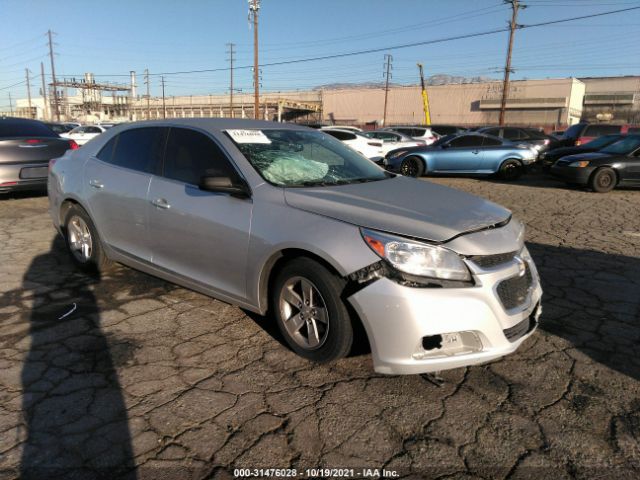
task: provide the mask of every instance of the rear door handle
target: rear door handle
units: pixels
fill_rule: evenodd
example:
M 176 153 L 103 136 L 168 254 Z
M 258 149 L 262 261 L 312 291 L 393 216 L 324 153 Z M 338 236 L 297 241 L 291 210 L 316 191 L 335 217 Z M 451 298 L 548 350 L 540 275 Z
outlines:
M 159 208 L 166 209 L 170 209 L 170 205 L 165 198 L 158 198 L 158 199 L 152 200 L 151 203 L 155 206 Z
M 89 183 L 91 187 L 98 189 L 101 189 L 105 186 L 98 180 L 90 180 Z

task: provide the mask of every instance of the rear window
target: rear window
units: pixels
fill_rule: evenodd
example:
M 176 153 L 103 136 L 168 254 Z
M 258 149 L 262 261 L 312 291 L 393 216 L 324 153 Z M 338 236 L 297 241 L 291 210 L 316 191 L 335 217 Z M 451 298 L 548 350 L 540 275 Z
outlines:
M 630 153 L 634 151 L 640 147 L 640 136 L 633 135 L 622 139 L 606 147 L 599 151 L 602 153 L 620 155 L 625 155 Z
M 439 135 L 443 136 L 457 133 L 458 132 L 458 128 L 454 126 L 433 126 L 432 125 L 431 130 Z
M 43 123 L 35 121 L 23 121 L 1 120 L 0 123 L 0 138 L 41 137 L 57 137 L 59 136 Z
M 582 135 L 588 137 L 596 137 L 611 134 L 620 133 L 621 127 L 616 125 L 589 125 L 585 130 Z
M 350 140 L 354 140 L 356 139 L 356 135 L 352 133 L 340 131 L 324 130 L 322 132 L 330 135 L 339 140 L 343 141 Z

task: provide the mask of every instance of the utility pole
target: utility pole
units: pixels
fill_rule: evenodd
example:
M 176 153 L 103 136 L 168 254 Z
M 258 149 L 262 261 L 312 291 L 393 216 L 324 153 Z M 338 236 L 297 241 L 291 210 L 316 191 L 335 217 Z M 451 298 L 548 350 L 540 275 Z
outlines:
M 32 111 L 31 89 L 29 73 L 30 73 L 28 68 L 25 69 L 26 77 L 26 82 L 28 97 L 29 118 L 33 118 Z
M 149 73 L 148 69 L 145 69 L 144 75 L 145 79 L 144 83 L 146 84 L 146 93 L 147 113 L 147 120 L 151 119 L 150 118 L 150 88 Z
M 13 109 L 11 93 L 12 92 L 8 92 L 9 103 L 10 109 L 10 115 L 13 116 L 14 112 L 13 113 Z
M 230 113 L 230 117 L 234 119 L 233 100 L 233 95 L 234 91 L 233 80 L 234 51 L 235 43 L 228 43 L 229 51 L 228 50 L 229 55 L 230 67 L 230 98 L 229 103 Z
M 163 114 L 163 118 L 166 119 L 166 115 L 165 96 L 165 85 L 164 76 L 161 76 L 162 90 L 162 96 Z
M 505 0 L 505 2 L 511 4 L 512 14 L 510 25 L 509 41 L 504 76 L 503 87 L 499 120 L 499 125 L 504 125 L 506 105 L 509 92 L 509 82 L 511 70 L 511 60 L 515 29 L 517 29 L 517 16 L 519 8 L 525 8 L 519 4 L 519 0 Z
M 393 57 L 389 54 L 385 54 L 385 69 L 384 74 L 385 80 L 385 92 L 384 103 L 383 122 L 383 126 L 386 126 L 387 108 L 388 99 L 389 81 L 391 77 L 391 64 Z
M 48 30 L 47 35 L 48 33 L 49 52 L 51 64 L 52 78 L 53 85 L 54 105 L 54 109 L 57 121 L 60 121 L 60 115 L 58 102 L 57 87 L 55 72 L 54 58 L 53 47 L 52 34 L 51 30 Z
M 254 119 L 260 119 L 259 102 L 259 75 L 258 35 L 258 11 L 260 8 L 260 0 L 249 0 L 249 16 L 253 19 L 254 37 Z
M 43 108 L 43 118 L 44 120 L 48 120 L 48 108 L 47 104 L 46 83 L 45 79 L 44 66 L 42 61 L 41 64 L 41 78 L 42 86 Z
M 423 101 L 423 108 L 425 116 L 425 125 L 429 126 L 431 124 L 430 113 L 428 98 L 427 92 L 424 79 L 423 66 L 421 63 L 417 63 L 419 70 L 421 85 L 421 89 Z

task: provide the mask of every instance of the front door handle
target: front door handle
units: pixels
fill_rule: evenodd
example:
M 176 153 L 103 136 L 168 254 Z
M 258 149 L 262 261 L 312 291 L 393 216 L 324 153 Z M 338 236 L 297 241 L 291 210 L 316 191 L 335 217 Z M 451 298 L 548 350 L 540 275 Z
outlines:
M 91 187 L 98 189 L 101 189 L 105 186 L 98 180 L 90 180 L 89 183 Z
M 159 208 L 166 209 L 170 209 L 170 205 L 165 198 L 158 198 L 158 199 L 152 200 L 151 203 L 155 206 Z
M 472 153 L 474 154 L 478 154 L 479 152 L 479 150 L 473 150 Z

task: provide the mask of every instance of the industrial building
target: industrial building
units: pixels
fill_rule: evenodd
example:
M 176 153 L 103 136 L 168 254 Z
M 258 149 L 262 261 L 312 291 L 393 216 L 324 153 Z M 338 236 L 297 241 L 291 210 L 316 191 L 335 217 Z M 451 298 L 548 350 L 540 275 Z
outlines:
M 640 76 L 624 76 L 511 81 L 509 90 L 505 118 L 506 124 L 542 127 L 549 129 L 562 128 L 580 121 L 622 123 L 640 123 Z M 232 102 L 229 95 L 209 95 L 150 97 L 136 95 L 135 73 L 131 72 L 130 85 L 96 84 L 91 73 L 79 82 L 74 79 L 58 82 L 59 109 L 63 120 L 78 120 L 83 122 L 124 121 L 178 117 L 217 117 L 254 118 L 252 94 L 235 94 Z M 373 127 L 383 125 L 384 87 L 354 87 L 349 88 L 263 93 L 260 97 L 260 118 L 279 121 L 291 121 L 307 123 L 348 124 Z M 498 124 L 502 92 L 502 81 L 427 86 L 432 123 L 467 126 Z M 425 123 L 420 86 L 414 85 L 404 86 L 392 85 L 388 93 L 386 125 Z M 41 97 L 31 99 L 31 110 L 26 99 L 18 99 L 14 115 L 41 119 L 53 117 L 54 107 L 51 93 L 46 103 Z M 68 95 L 68 91 L 75 91 L 74 95 Z

